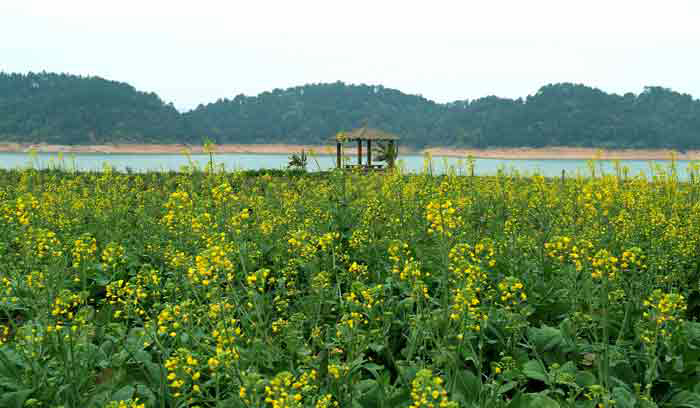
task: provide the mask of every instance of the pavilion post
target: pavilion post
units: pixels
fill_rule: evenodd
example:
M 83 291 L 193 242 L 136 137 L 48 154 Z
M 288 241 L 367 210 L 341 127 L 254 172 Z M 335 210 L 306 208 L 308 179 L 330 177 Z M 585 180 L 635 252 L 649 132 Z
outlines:
M 395 141 L 394 140 L 390 140 L 389 143 L 389 153 L 390 151 L 392 155 L 393 154 L 395 145 Z M 394 163 L 388 163 L 390 167 L 393 167 L 394 165 Z M 394 157 L 393 159 L 395 162 L 396 158 L 396 157 Z
M 358 141 L 358 165 L 361 166 L 362 166 L 362 155 L 363 157 L 362 148 L 362 141 L 361 139 L 357 139 Z
M 372 165 L 372 158 L 371 141 L 369 138 L 367 141 L 367 163 L 368 167 L 371 167 Z
M 341 148 L 341 143 L 339 142 L 337 142 L 337 160 L 336 165 L 337 163 L 337 168 L 342 168 Z

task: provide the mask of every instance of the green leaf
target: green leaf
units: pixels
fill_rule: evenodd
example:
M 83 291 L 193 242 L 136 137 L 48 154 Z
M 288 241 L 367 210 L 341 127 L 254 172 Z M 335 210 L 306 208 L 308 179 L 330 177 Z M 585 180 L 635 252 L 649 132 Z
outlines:
M 473 349 L 469 347 L 462 347 L 461 354 L 462 359 L 465 361 L 471 361 L 475 363 L 477 363 L 479 358 Z
M 616 402 L 616 407 L 623 408 L 634 408 L 636 405 L 636 399 L 627 389 L 620 387 L 614 387 L 612 393 L 613 398 Z
M 410 400 L 410 393 L 408 389 L 403 389 L 391 397 L 387 402 L 386 407 L 397 407 L 406 405 Z
M 547 396 L 542 394 L 535 394 L 528 397 L 528 402 L 526 406 L 532 408 L 558 408 L 561 406 L 558 402 Z
M 136 390 L 135 387 L 131 385 L 127 385 L 118 390 L 112 394 L 111 398 L 113 401 L 117 401 L 126 400 L 133 398 L 134 395 Z
M 358 382 L 354 386 L 356 390 L 362 393 L 369 393 L 377 387 L 377 383 L 375 380 L 371 379 L 366 379 Z
M 357 385 L 357 390 L 364 393 L 359 397 L 358 402 L 360 402 L 361 406 L 365 407 L 374 406 L 372 407 L 380 406 L 382 397 L 382 390 L 374 380 L 366 380 L 362 383 Z
M 455 391 L 457 394 L 461 394 L 465 402 L 478 400 L 481 390 L 482 385 L 480 379 L 475 374 L 468 370 L 461 370 L 455 374 Z
M 379 354 L 380 353 L 384 350 L 385 347 L 384 344 L 376 343 L 370 343 L 368 346 L 369 349 Z
M 162 381 L 164 381 L 165 373 L 164 367 L 156 363 L 148 362 L 142 362 L 146 370 L 147 376 L 148 381 L 150 385 L 156 387 L 160 386 Z
M 686 333 L 688 337 L 688 343 L 696 347 L 700 346 L 700 323 L 690 321 L 686 321 L 684 326 Z
M 130 354 L 133 356 L 134 360 L 140 363 L 152 363 L 152 359 L 151 354 L 146 351 L 142 350 L 138 350 Z
M 575 375 L 577 371 L 576 367 L 574 363 L 570 361 L 569 361 L 564 364 L 563 364 L 559 370 L 559 372 L 561 372 L 566 373 L 571 375 Z
M 670 405 L 671 407 L 686 408 L 695 408 L 700 407 L 700 394 L 688 391 L 681 391 L 672 398 Z
M 597 383 L 596 377 L 590 372 L 586 371 L 579 371 L 576 375 L 576 384 L 577 384 L 582 387 L 589 387 Z
M 525 376 L 531 379 L 538 380 L 548 384 L 549 380 L 546 369 L 541 361 L 537 360 L 530 360 L 523 365 L 522 371 Z
M 415 300 L 411 297 L 402 300 L 398 303 L 397 308 L 398 309 L 408 309 L 412 307 L 415 302 Z
M 537 348 L 543 351 L 548 350 L 552 350 L 563 342 L 563 337 L 561 331 L 558 329 L 544 325 L 542 328 L 530 328 L 528 331 L 528 338 Z
M 34 389 L 26 389 L 20 391 L 12 392 L 3 394 L 0 398 L 0 406 L 8 408 L 22 408 L 25 402 L 28 398 L 34 391 Z
M 383 368 L 384 367 L 373 363 L 369 363 L 364 365 L 364 368 L 368 370 L 373 376 L 376 379 L 380 377 L 380 372 L 381 372 Z
M 500 386 L 497 391 L 497 395 L 501 395 L 506 393 L 514 389 L 518 384 L 517 382 L 511 381 Z
M 21 390 L 25 386 L 21 383 L 19 374 L 20 370 L 25 367 L 25 365 L 19 354 L 9 349 L 0 350 L 0 385 L 15 390 Z
M 524 398 L 522 393 L 518 392 L 509 402 L 507 405 L 508 408 L 524 408 L 526 407 L 526 403 L 525 398 Z
M 98 387 L 90 397 L 90 398 L 85 404 L 85 406 L 89 407 L 100 406 L 106 406 L 111 399 L 110 394 L 109 388 L 108 390 L 106 386 L 98 386 Z
M 218 408 L 243 408 L 247 407 L 247 403 L 246 405 L 240 398 L 236 397 L 227 400 L 219 401 L 216 406 Z
M 106 286 L 110 283 L 111 279 L 111 277 L 106 275 L 101 271 L 99 271 L 94 278 L 95 279 L 95 283 L 99 286 L 105 287 Z
M 418 370 L 419 369 L 412 365 L 408 366 L 405 365 L 406 363 L 402 361 L 397 364 L 397 368 L 398 368 L 402 378 L 406 380 L 410 385 L 410 381 L 411 381 L 415 378 L 418 371 Z

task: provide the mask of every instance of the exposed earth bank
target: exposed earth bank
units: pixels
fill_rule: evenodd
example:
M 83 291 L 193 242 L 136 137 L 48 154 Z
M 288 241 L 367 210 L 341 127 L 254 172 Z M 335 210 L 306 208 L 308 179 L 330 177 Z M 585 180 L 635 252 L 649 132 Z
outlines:
M 666 160 L 674 157 L 679 160 L 700 160 L 700 150 L 680 152 L 663 149 L 604 149 L 569 147 L 468 149 L 443 147 L 434 147 L 421 150 L 405 148 L 401 148 L 401 154 L 420 154 L 429 153 L 435 156 L 488 158 L 501 159 L 591 159 Z M 48 152 L 120 154 L 161 154 L 206 153 L 201 145 L 170 144 L 120 144 L 98 145 L 63 145 L 0 143 L 0 152 Z M 286 154 L 299 153 L 302 149 L 308 152 L 312 151 L 318 154 L 335 154 L 335 147 L 327 145 L 247 144 L 231 144 L 213 146 L 214 153 L 267 154 Z M 346 144 L 346 154 L 354 154 L 355 148 L 353 144 Z

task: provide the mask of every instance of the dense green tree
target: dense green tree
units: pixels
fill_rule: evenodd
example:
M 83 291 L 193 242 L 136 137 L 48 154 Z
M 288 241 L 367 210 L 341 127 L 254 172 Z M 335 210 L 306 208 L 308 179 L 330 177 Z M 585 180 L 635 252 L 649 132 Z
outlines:
M 236 95 L 181 113 L 154 94 L 139 92 L 129 85 L 98 78 L 46 73 L 0 74 L 0 140 L 6 141 L 81 144 L 114 142 L 161 143 L 181 142 L 198 143 L 206 137 L 217 143 L 267 143 L 310 144 L 322 143 L 339 131 L 366 125 L 399 134 L 402 144 L 415 147 L 436 146 L 482 147 L 565 146 L 636 148 L 700 148 L 700 101 L 666 88 L 648 87 L 640 94 L 609 94 L 595 88 L 568 83 L 546 85 L 525 99 L 509 99 L 490 96 L 470 101 L 465 100 L 439 104 L 418 96 L 379 86 L 345 84 L 341 82 L 313 84 L 286 89 L 277 89 L 254 96 Z
M 237 96 L 233 101 L 225 100 L 200 107 L 183 115 L 189 128 L 215 134 L 218 141 L 225 143 L 281 142 L 290 143 L 319 143 L 330 135 L 365 124 L 400 134 L 403 143 L 416 147 L 435 146 L 493 147 L 546 146 L 572 146 L 618 148 L 670 148 L 687 149 L 700 147 L 700 100 L 663 88 L 649 87 L 640 95 L 628 94 L 621 96 L 581 85 L 567 83 L 547 85 L 525 99 L 508 99 L 491 96 L 471 101 L 457 101 L 446 104 L 437 104 L 419 96 L 409 95 L 379 86 L 336 84 L 315 84 L 263 93 L 255 97 Z
M 63 74 L 31 73 L 27 74 L 0 74 L 0 140 L 23 142 L 41 142 L 67 144 L 91 144 L 113 142 L 174 142 L 180 130 L 180 115 L 171 104 L 165 104 L 156 94 L 139 92 L 129 85 L 94 77 L 82 77 Z

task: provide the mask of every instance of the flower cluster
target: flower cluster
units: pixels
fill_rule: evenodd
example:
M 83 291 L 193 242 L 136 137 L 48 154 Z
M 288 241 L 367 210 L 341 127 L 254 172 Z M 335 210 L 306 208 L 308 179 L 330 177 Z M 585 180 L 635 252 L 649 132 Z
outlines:
M 642 341 L 648 344 L 654 343 L 658 337 L 666 338 L 672 335 L 674 331 L 683 321 L 683 315 L 687 307 L 684 296 L 677 293 L 665 293 L 659 289 L 655 289 L 652 293 L 643 303 L 647 310 L 643 313 L 643 317 L 649 322 L 651 327 L 647 327 L 643 329 L 641 337 Z
M 271 272 L 270 269 L 264 268 L 254 272 L 250 274 L 246 277 L 246 283 L 252 288 L 256 289 L 258 292 L 263 293 L 268 282 L 274 284 L 275 278 L 270 276 Z
M 590 254 L 593 248 L 593 244 L 589 241 L 585 239 L 573 240 L 569 237 L 565 236 L 557 236 L 552 241 L 545 243 L 545 249 L 547 252 L 547 256 L 561 263 L 566 263 L 573 264 L 578 272 L 579 271 L 583 270 L 584 263 L 590 261 Z
M 303 406 L 303 399 L 306 395 L 311 396 L 316 389 L 315 382 L 317 374 L 315 370 L 304 371 L 298 378 L 288 372 L 281 372 L 274 377 L 265 388 L 265 402 L 273 408 L 291 408 Z
M 334 400 L 333 396 L 330 394 L 325 394 L 318 399 L 314 407 L 317 408 L 334 408 L 339 407 L 339 406 L 338 402 Z
M 159 312 L 157 319 L 157 333 L 160 335 L 166 335 L 170 337 L 175 338 L 184 325 L 188 324 L 190 321 L 190 316 L 189 309 L 192 303 L 190 300 L 186 300 L 180 304 L 168 304 Z
M 54 324 L 46 328 L 49 332 L 62 330 L 65 325 L 71 325 L 71 330 L 76 331 L 79 326 L 86 323 L 86 316 L 79 314 L 79 307 L 85 303 L 85 297 L 81 294 L 74 293 L 67 289 L 61 290 L 52 303 L 51 314 Z
M 72 252 L 72 266 L 77 269 L 88 261 L 94 260 L 95 254 L 97 250 L 97 243 L 94 237 L 89 234 L 84 234 L 81 238 L 74 241 Z
M 1 324 L 0 325 L 0 346 L 2 346 L 8 340 L 10 333 L 10 329 L 7 325 Z
M 207 249 L 195 257 L 195 265 L 187 269 L 187 273 L 188 279 L 195 285 L 199 285 L 206 287 L 223 280 L 229 281 L 234 279 L 234 267 L 233 263 L 228 256 L 232 249 L 217 245 Z
M 139 403 L 138 397 L 133 399 L 114 401 L 112 401 L 105 406 L 105 408 L 145 408 L 145 403 Z
M 105 269 L 113 269 L 125 262 L 125 256 L 124 247 L 118 243 L 112 242 L 105 246 L 102 252 L 101 257 L 102 262 Z
M 215 326 L 211 332 L 211 336 L 214 340 L 215 344 L 215 358 L 225 367 L 229 367 L 240 358 L 240 354 L 236 342 L 241 338 L 243 334 L 238 321 L 233 318 L 224 318 L 216 321 Z
M 506 309 L 510 309 L 518 305 L 527 300 L 527 296 L 525 292 L 523 282 L 514 277 L 508 277 L 498 283 L 498 287 L 500 294 L 499 299 L 501 303 Z
M 450 251 L 448 256 L 450 262 L 448 268 L 455 280 L 459 282 L 464 281 L 478 293 L 487 282 L 488 278 L 484 268 L 495 266 L 494 252 L 493 248 L 483 243 L 479 243 L 474 247 L 462 243 L 454 246 Z
M 593 279 L 601 279 L 606 276 L 609 279 L 614 279 L 617 277 L 617 273 L 619 269 L 619 259 L 616 257 L 611 255 L 607 249 L 600 249 L 593 257 L 591 265 L 592 269 L 591 275 Z
M 193 202 L 188 192 L 184 191 L 178 191 L 170 194 L 168 201 L 164 205 L 167 211 L 165 215 L 162 217 L 161 222 L 172 232 L 179 234 L 183 234 L 190 227 L 191 223 L 193 207 Z
M 413 282 L 420 281 L 423 275 L 421 271 L 421 264 L 410 252 L 408 245 L 399 241 L 396 241 L 391 243 L 388 249 L 389 258 L 392 263 L 392 272 L 396 275 L 403 281 L 409 281 Z
M 224 183 L 217 186 L 212 189 L 211 193 L 215 203 L 220 204 L 230 200 L 238 200 L 233 194 L 233 188 L 228 183 Z
M 438 201 L 432 201 L 427 204 L 426 209 L 425 217 L 429 224 L 428 234 L 443 234 L 448 237 L 451 237 L 456 229 L 463 225 L 462 217 L 458 215 L 457 210 L 450 199 L 442 202 Z
M 382 295 L 384 290 L 384 286 L 380 284 L 370 288 L 367 288 L 362 285 L 356 285 L 353 287 L 353 291 L 349 292 L 345 295 L 345 300 L 351 304 L 368 312 L 373 308 L 383 303 Z
M 202 366 L 199 360 L 193 356 L 191 352 L 185 348 L 178 348 L 174 354 L 165 361 L 164 366 L 167 371 L 167 378 L 169 387 L 175 398 L 191 393 L 200 393 L 201 389 L 200 385 L 201 371 Z
M 57 237 L 55 232 L 44 228 L 39 228 L 29 227 L 21 240 L 17 237 L 17 242 L 22 246 L 26 254 L 39 260 L 43 260 L 47 258 L 56 258 L 62 256 L 63 254 L 61 243 Z
M 646 257 L 643 253 L 641 249 L 637 247 L 633 247 L 628 250 L 624 251 L 623 252 L 620 258 L 620 268 L 625 271 L 630 270 L 643 270 L 647 268 L 646 261 Z
M 416 378 L 412 382 L 411 394 L 412 402 L 409 408 L 458 408 L 458 403 L 449 400 L 447 393 L 444 387 L 444 380 L 438 376 L 434 376 L 431 370 L 427 369 L 422 369 L 416 374 Z
M 112 305 L 115 310 L 113 316 L 116 319 L 137 316 L 141 317 L 146 314 L 143 303 L 149 296 L 144 274 L 140 274 L 128 281 L 120 280 L 109 283 L 106 287 L 106 300 L 108 304 Z
M 450 320 L 461 322 L 467 330 L 471 330 L 477 332 L 481 330 L 484 323 L 488 320 L 488 316 L 485 311 L 481 308 L 481 302 L 476 291 L 471 286 L 468 285 L 455 289 L 453 295 L 453 302 L 451 308 Z M 457 336 L 461 339 L 463 336 L 461 333 Z

